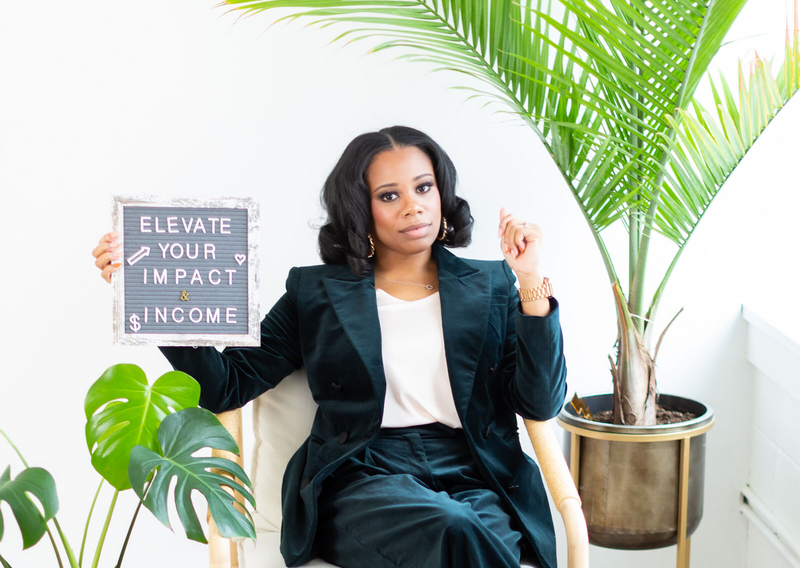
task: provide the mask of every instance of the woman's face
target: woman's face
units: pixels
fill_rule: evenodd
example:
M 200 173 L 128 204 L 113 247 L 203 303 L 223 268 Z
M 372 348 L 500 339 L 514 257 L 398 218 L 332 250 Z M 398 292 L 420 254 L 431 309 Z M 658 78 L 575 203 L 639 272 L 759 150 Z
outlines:
M 400 254 L 415 254 L 429 249 L 441 231 L 441 203 L 432 163 L 426 154 L 417 147 L 409 146 L 401 149 L 384 151 L 376 155 L 367 172 L 373 224 L 371 232 L 378 256 L 380 249 L 389 249 Z

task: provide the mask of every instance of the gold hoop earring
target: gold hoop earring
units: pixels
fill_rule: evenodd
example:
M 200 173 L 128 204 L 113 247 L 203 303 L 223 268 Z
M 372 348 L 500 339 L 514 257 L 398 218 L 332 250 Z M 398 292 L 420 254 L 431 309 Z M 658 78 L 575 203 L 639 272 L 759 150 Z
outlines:
M 447 231 L 447 226 L 446 219 L 442 216 L 443 230 L 442 234 L 438 239 L 439 241 L 443 241 L 445 239 Z
M 371 234 L 368 234 L 369 241 L 371 250 L 367 258 L 371 258 L 373 257 L 375 253 L 375 249 L 373 240 L 371 236 Z

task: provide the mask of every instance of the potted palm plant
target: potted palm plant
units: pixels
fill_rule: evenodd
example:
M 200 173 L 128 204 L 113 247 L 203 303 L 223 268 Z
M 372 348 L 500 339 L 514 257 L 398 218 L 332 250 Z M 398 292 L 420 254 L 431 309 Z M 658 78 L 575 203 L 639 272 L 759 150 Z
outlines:
M 783 67 L 774 75 L 767 60 L 756 57 L 747 74 L 740 63 L 737 94 L 723 78 L 711 82 L 711 101 L 701 102 L 694 93 L 746 0 L 563 0 L 559 2 L 496 0 L 417 0 L 225 0 L 233 9 L 250 14 L 274 8 L 303 9 L 283 18 L 314 17 L 316 23 L 348 22 L 352 27 L 335 39 L 391 38 L 371 48 L 371 53 L 396 47 L 406 51 L 399 58 L 435 64 L 437 69 L 461 72 L 489 84 L 489 90 L 471 89 L 474 96 L 499 100 L 530 127 L 548 151 L 585 218 L 603 260 L 616 308 L 618 331 L 615 360 L 610 357 L 614 393 L 565 405 L 559 421 L 571 432 L 569 453 L 575 481 L 580 488 L 592 543 L 621 548 L 651 548 L 685 540 L 702 516 L 704 434 L 713 422 L 713 411 L 697 401 L 657 394 L 654 363 L 664 331 L 652 350 L 657 309 L 677 262 L 715 196 L 765 128 L 800 87 L 800 41 L 796 15 L 793 34 L 788 33 Z M 644 297 L 649 251 L 656 232 L 675 244 L 675 253 L 652 298 Z M 608 480 L 612 470 L 643 473 L 634 482 L 648 486 L 639 513 L 630 508 L 630 495 L 644 493 L 627 484 L 614 485 L 622 501 L 597 496 L 591 480 Z M 628 279 L 623 283 L 615 268 L 602 231 L 620 222 L 628 232 Z M 657 404 L 694 415 L 690 420 L 667 427 L 657 425 Z M 626 439 L 655 444 L 649 451 L 622 449 Z M 611 414 L 610 425 L 590 420 L 589 409 Z

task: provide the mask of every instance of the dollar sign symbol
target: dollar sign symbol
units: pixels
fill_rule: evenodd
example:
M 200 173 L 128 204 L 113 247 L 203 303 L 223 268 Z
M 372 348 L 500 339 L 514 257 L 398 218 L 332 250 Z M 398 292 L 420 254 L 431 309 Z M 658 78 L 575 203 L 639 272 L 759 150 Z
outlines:
M 129 318 L 130 324 L 130 328 L 134 333 L 138 332 L 141 328 L 141 324 L 139 322 L 139 316 L 135 314 L 134 314 Z

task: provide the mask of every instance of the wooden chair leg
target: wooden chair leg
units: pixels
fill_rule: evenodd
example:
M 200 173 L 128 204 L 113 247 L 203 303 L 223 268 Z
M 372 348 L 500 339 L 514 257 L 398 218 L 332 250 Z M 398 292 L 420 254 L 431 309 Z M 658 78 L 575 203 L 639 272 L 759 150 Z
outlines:
M 209 531 L 209 568 L 239 568 L 237 543 L 221 536 L 213 519 L 209 513 L 208 517 Z M 240 450 L 238 456 L 227 451 L 212 450 L 212 456 L 225 458 L 238 464 L 243 467 L 242 430 L 242 416 L 241 409 L 220 413 L 217 417 L 237 442 Z M 235 492 L 236 500 L 243 504 L 244 497 Z M 227 487 L 223 487 L 228 491 L 234 493 Z M 217 473 L 225 474 L 224 472 L 218 471 Z

